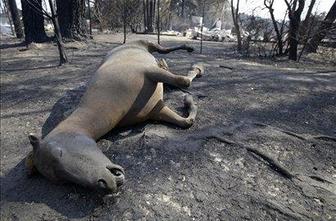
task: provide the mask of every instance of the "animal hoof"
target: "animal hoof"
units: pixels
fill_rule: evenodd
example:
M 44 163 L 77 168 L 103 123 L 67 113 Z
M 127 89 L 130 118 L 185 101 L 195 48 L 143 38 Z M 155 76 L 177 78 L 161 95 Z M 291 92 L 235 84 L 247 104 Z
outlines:
M 194 124 L 195 120 L 196 119 L 191 118 L 187 118 L 185 122 L 185 124 L 184 128 L 187 128 L 185 129 L 189 128 Z
M 186 107 L 187 105 L 188 107 L 192 105 L 193 103 L 193 97 L 190 95 L 185 95 L 184 99 L 184 103 Z
M 193 52 L 194 50 L 194 48 L 192 47 L 187 46 L 187 52 Z
M 205 69 L 204 70 L 204 65 L 201 63 L 197 63 L 192 66 L 193 70 L 197 71 L 197 76 L 195 77 L 202 77 L 200 76 L 204 75 Z

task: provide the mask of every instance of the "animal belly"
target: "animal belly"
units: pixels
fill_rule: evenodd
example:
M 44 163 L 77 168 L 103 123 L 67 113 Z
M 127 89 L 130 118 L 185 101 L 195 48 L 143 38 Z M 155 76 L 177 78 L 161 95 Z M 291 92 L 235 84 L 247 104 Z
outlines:
M 137 97 L 135 101 L 129 111 L 123 118 L 119 123 L 118 126 L 126 126 L 131 125 L 145 121 L 149 119 L 149 115 L 158 102 L 163 99 L 163 84 L 161 83 L 154 83 L 150 81 L 146 81 L 144 86 L 142 90 Z M 148 84 L 150 85 L 145 85 Z

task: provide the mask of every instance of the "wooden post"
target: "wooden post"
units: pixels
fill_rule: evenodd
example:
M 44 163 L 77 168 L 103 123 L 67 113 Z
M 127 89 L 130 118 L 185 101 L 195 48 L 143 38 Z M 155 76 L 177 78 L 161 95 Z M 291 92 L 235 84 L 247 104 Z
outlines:
M 157 0 L 157 12 L 158 10 L 157 17 L 157 26 L 158 40 L 158 44 L 160 44 L 160 0 Z

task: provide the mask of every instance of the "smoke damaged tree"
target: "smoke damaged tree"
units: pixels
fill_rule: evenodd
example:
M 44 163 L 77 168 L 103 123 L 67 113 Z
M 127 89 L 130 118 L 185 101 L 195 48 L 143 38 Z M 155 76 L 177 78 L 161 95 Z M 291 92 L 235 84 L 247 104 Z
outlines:
M 316 52 L 319 44 L 326 35 L 328 31 L 329 30 L 330 30 L 336 18 L 336 1 L 335 1 L 325 18 L 322 22 L 321 24 L 314 35 L 313 36 L 308 42 L 306 49 L 307 52 Z
M 80 40 L 87 37 L 87 31 L 85 17 L 85 0 L 56 0 L 57 12 L 58 17 L 58 21 L 60 25 L 60 31 L 63 37 L 70 39 L 73 39 Z
M 23 38 L 23 31 L 21 22 L 19 14 L 16 3 L 16 1 L 12 0 L 5 0 L 3 1 L 8 1 L 8 7 L 11 14 L 12 19 L 14 26 L 17 39 L 18 38 Z
M 143 7 L 142 9 L 143 2 L 138 0 L 116 0 L 112 1 L 106 0 L 96 0 L 94 5 L 92 9 L 93 9 L 93 18 L 92 16 L 93 23 L 97 23 L 99 26 L 99 30 L 102 31 L 106 29 L 117 30 L 124 29 L 125 26 L 128 32 L 129 28 L 133 33 L 141 30 L 141 26 L 143 25 Z
M 0 0 L 1 12 L 4 13 L 6 15 L 9 23 L 12 34 L 14 35 L 15 30 L 14 30 L 13 26 L 12 21 L 9 10 L 8 9 L 7 1 L 6 1 L 1 2 Z
M 276 32 L 277 41 L 278 55 L 282 55 L 283 53 L 283 46 L 282 33 L 279 28 L 278 25 L 278 24 L 274 16 L 274 11 L 273 6 L 274 0 L 264 0 L 264 4 L 265 6 L 268 10 L 269 11 L 272 22 L 274 28 L 275 34 Z
M 23 2 L 24 1 L 28 5 L 22 5 L 22 8 L 27 7 L 28 9 L 32 9 L 33 11 L 44 19 L 44 17 L 51 20 L 54 26 L 54 31 L 57 44 L 59 53 L 60 61 L 60 65 L 67 62 L 67 58 L 63 45 L 62 38 L 59 27 L 58 21 L 56 17 L 53 1 L 49 0 L 49 5 L 51 13 L 51 15 L 43 8 L 41 4 L 43 2 L 38 2 L 38 0 L 27 0 L 22 0 L 22 4 Z M 30 29 L 26 30 L 26 25 L 25 28 L 25 33 Z M 43 27 L 43 32 L 45 35 L 44 29 Z M 42 23 L 43 25 L 44 21 L 43 19 Z M 27 44 L 27 39 L 26 42 Z
M 143 0 L 143 5 L 144 23 L 144 32 L 147 33 L 153 32 L 154 30 L 153 26 L 155 17 L 155 5 L 156 1 L 154 0 Z
M 25 44 L 29 44 L 33 42 L 39 43 L 44 42 L 48 40 L 48 38 L 45 32 L 44 25 L 44 17 L 42 13 L 41 12 L 43 11 L 42 4 L 42 0 L 21 0 L 22 10 L 23 23 L 24 27 L 25 39 Z
M 306 13 L 305 17 L 301 23 L 300 25 L 299 34 L 299 42 L 305 46 L 314 28 L 315 24 L 315 16 L 312 16 L 312 13 L 316 0 L 311 0 Z
M 126 12 L 127 8 L 126 3 L 127 5 L 126 0 L 123 0 L 123 14 L 122 12 L 123 16 L 123 31 L 124 37 L 123 44 L 127 43 L 126 42 L 127 34 L 127 25 L 126 16 L 127 16 Z
M 51 13 L 51 16 L 44 12 L 46 16 L 50 18 L 52 21 L 54 27 L 54 31 L 58 48 L 59 53 L 60 63 L 58 64 L 62 65 L 62 64 L 67 62 L 67 57 L 64 48 L 63 44 L 62 37 L 60 30 L 59 24 L 56 15 L 53 2 L 52 0 L 49 0 L 49 4 Z
M 307 27 L 309 22 L 309 20 L 311 16 L 313 8 L 316 2 L 316 0 L 311 0 L 310 4 L 308 8 L 308 10 L 306 14 L 305 18 L 302 23 L 303 28 L 304 27 Z M 306 31 L 306 28 L 305 29 Z
M 89 32 L 91 39 L 92 37 L 92 22 L 91 13 L 91 9 L 90 0 L 87 0 L 87 9 L 89 21 Z
M 242 48 L 242 42 L 240 30 L 239 19 L 239 6 L 240 0 L 237 0 L 236 5 L 236 7 L 234 7 L 234 3 L 233 0 L 231 0 L 231 8 L 232 18 L 234 25 L 234 29 L 237 36 L 237 50 L 240 52 Z
M 288 42 L 289 46 L 288 53 L 288 59 L 296 61 L 297 59 L 297 52 L 299 40 L 298 41 L 299 35 L 299 28 L 301 20 L 300 18 L 303 10 L 304 8 L 305 0 L 294 0 L 290 2 L 287 1 L 289 0 L 284 0 L 286 4 L 288 9 L 289 25 L 289 29 Z

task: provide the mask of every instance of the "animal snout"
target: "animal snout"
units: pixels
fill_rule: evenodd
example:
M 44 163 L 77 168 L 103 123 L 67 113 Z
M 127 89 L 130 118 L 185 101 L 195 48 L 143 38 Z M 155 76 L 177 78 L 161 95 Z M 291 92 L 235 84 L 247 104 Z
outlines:
M 119 166 L 118 165 L 115 165 L 111 166 L 107 166 L 106 169 L 105 177 L 100 178 L 98 181 L 98 185 L 100 188 L 101 189 L 108 192 L 117 192 L 119 187 L 123 185 L 125 178 L 124 174 L 124 170 Z
M 116 180 L 117 187 L 121 187 L 119 186 L 123 185 L 125 178 L 123 169 L 119 167 L 107 167 L 108 171 L 109 170 Z

